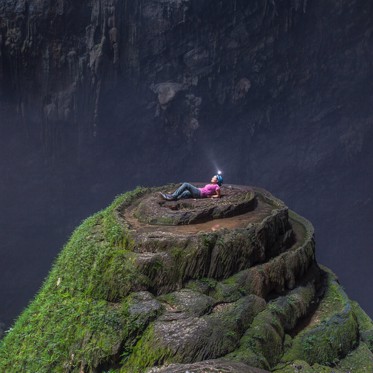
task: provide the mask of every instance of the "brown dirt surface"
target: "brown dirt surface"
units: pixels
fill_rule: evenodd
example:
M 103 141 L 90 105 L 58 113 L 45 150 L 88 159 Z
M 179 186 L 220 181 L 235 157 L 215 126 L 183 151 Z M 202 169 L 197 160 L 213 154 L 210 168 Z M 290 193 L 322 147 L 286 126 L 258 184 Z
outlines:
M 188 235 L 203 232 L 212 232 L 224 229 L 246 228 L 248 225 L 258 223 L 263 220 L 266 216 L 270 215 L 275 208 L 273 204 L 259 196 L 257 191 L 252 188 L 243 186 L 226 186 L 222 188 L 222 197 L 218 199 L 207 198 L 203 199 L 193 199 L 174 201 L 167 201 L 163 200 L 158 192 L 147 194 L 134 203 L 134 204 L 122 212 L 122 216 L 131 229 L 135 230 L 137 233 L 158 232 L 165 232 L 184 235 Z M 157 224 L 157 220 L 163 217 L 165 221 L 166 219 L 170 219 L 169 225 L 163 223 Z M 188 223 L 182 224 L 175 224 L 175 221 L 188 221 Z M 184 220 L 179 216 L 187 216 Z M 141 218 L 139 218 L 139 209 L 141 212 Z M 149 219 L 143 215 L 150 215 Z M 152 223 L 146 222 L 152 219 Z M 199 220 L 205 220 L 200 223 Z M 148 204 L 148 207 L 143 207 Z

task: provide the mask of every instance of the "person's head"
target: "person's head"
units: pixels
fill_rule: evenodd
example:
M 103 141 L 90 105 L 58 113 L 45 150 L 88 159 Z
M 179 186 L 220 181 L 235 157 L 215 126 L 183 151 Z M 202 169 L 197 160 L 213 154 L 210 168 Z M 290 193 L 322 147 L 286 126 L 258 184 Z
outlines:
M 222 175 L 218 174 L 219 175 L 214 175 L 211 180 L 212 183 L 217 184 L 220 186 L 221 186 L 223 182 L 223 178 Z

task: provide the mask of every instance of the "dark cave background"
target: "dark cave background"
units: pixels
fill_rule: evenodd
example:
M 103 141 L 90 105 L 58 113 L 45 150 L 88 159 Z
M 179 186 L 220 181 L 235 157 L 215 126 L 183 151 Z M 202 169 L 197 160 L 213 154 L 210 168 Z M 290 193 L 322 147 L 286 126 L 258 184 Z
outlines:
M 140 185 L 153 186 L 182 181 L 208 181 L 218 168 L 223 169 L 226 184 L 244 184 L 262 186 L 281 199 L 291 208 L 311 221 L 315 227 L 317 260 L 337 273 L 350 298 L 357 300 L 369 315 L 373 317 L 373 303 L 368 285 L 373 280 L 371 251 L 373 206 L 372 144 L 373 136 L 373 5 L 360 0 L 342 1 L 232 0 L 116 0 L 71 2 L 66 0 L 58 2 L 34 0 L 8 2 L 0 0 L 0 253 L 0 319 L 8 328 L 40 287 L 54 259 L 80 221 L 110 203 L 116 195 Z

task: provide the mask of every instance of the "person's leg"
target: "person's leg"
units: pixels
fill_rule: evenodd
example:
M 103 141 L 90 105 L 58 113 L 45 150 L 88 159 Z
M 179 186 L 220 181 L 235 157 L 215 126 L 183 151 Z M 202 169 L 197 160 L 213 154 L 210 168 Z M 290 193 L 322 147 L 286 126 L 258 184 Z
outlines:
M 191 198 L 201 198 L 201 193 L 199 189 L 193 185 L 191 184 L 189 184 L 188 192 L 189 191 L 191 195 Z
M 189 190 L 185 190 L 185 191 L 181 193 L 182 194 L 177 197 L 177 200 L 181 199 L 185 199 L 192 198 L 192 195 Z
M 200 190 L 194 186 L 189 183 L 184 183 L 171 195 L 174 199 L 189 198 L 200 198 Z M 190 195 L 189 197 L 182 197 L 182 196 L 185 191 L 188 191 Z

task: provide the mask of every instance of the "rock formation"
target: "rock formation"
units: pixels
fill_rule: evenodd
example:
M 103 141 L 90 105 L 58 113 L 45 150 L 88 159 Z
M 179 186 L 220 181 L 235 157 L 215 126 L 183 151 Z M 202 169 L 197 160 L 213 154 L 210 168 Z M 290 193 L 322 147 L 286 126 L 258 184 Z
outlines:
M 311 3 L 304 0 L 251 1 L 195 0 L 136 1 L 124 0 L 86 0 L 78 3 L 67 0 L 52 2 L 44 0 L 0 2 L 0 82 L 1 106 L 13 105 L 21 120 L 31 126 L 31 131 L 39 132 L 45 146 L 57 153 L 66 141 L 75 147 L 73 154 L 83 152 L 98 134 L 110 136 L 107 120 L 109 115 L 118 135 L 121 125 L 127 134 L 132 130 L 128 117 L 146 127 L 149 136 L 154 136 L 145 123 L 152 123 L 169 136 L 177 134 L 171 141 L 189 141 L 211 130 L 219 119 L 227 119 L 232 127 L 249 138 L 262 128 L 277 124 L 278 120 L 291 124 L 301 121 L 319 129 L 325 117 L 334 115 L 356 90 L 368 91 L 366 80 L 370 77 L 371 50 L 367 47 L 372 38 L 371 7 L 361 0 L 355 0 L 347 6 L 336 1 L 316 1 Z M 350 128 L 340 141 L 346 152 L 352 154 L 361 151 L 361 137 L 369 132 L 364 117 L 351 128 L 345 122 L 338 125 Z M 133 119 L 131 113 L 134 108 L 143 115 Z M 335 63 L 339 53 L 348 55 Z M 363 95 L 361 103 L 367 104 L 368 97 Z M 324 88 L 329 90 L 329 96 L 322 95 Z M 291 111 L 300 106 L 305 112 Z M 74 144 L 72 134 L 80 140 Z M 367 12 L 359 11 L 366 5 Z M 332 76 L 333 84 L 326 83 Z M 330 24 L 337 25 L 331 31 Z
M 173 189 L 175 184 L 159 188 L 140 188 L 119 197 L 106 209 L 89 218 L 75 231 L 54 265 L 43 287 L 0 344 L 0 371 L 29 372 L 130 373 L 229 372 L 234 373 L 295 372 L 318 373 L 367 372 L 373 370 L 373 323 L 358 304 L 350 301 L 333 273 L 317 264 L 315 257 L 315 243 L 312 225 L 263 189 L 233 185 L 222 186 L 222 199 L 208 199 L 165 201 L 160 198 L 159 190 Z

